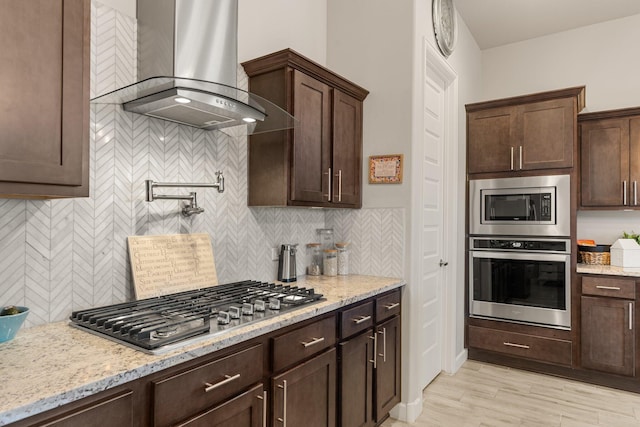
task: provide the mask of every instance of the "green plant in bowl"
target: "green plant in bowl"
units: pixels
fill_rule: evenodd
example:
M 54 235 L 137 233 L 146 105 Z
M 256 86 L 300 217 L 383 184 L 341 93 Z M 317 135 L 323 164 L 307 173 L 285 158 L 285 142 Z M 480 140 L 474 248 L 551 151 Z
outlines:
M 0 312 L 0 343 L 13 339 L 29 313 L 29 309 L 27 307 L 15 306 L 8 306 L 1 309 Z

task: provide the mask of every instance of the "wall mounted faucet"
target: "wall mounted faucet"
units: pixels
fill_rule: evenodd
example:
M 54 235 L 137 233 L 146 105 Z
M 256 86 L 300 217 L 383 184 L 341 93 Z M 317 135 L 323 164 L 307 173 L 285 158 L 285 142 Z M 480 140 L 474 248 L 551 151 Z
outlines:
M 211 184 L 207 183 L 179 183 L 157 182 L 150 180 L 145 180 L 146 194 L 146 202 L 152 202 L 155 200 L 187 200 L 188 202 L 183 206 L 182 211 L 183 216 L 187 217 L 204 212 L 204 209 L 198 206 L 196 192 L 191 192 L 187 195 L 155 194 L 153 189 L 157 187 L 185 188 L 190 187 L 217 188 L 219 193 L 224 192 L 224 177 L 222 171 L 216 171 L 216 182 Z

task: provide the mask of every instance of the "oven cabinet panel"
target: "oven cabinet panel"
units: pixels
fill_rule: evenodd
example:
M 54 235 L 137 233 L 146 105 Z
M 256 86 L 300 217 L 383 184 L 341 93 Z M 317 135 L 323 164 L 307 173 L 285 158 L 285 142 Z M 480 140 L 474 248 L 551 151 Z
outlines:
M 572 358 L 572 345 L 571 341 L 511 332 L 507 331 L 474 326 L 468 326 L 468 346 L 470 347 L 504 354 L 558 365 L 571 366 Z
M 125 389 L 117 392 L 108 391 L 84 399 L 76 403 L 67 405 L 44 414 L 36 416 L 10 425 L 17 427 L 100 427 L 134 427 L 134 418 L 140 409 L 135 406 L 133 390 Z M 58 412 L 58 415 L 50 416 L 49 414 Z
M 337 364 L 336 349 L 331 349 L 291 369 L 273 377 L 272 383 L 271 394 L 273 401 L 271 426 L 331 427 L 336 427 L 336 368 Z
M 339 387 L 338 398 L 340 427 L 363 427 L 375 425 L 373 409 L 373 366 L 374 350 L 373 329 L 369 329 L 359 335 L 339 344 Z
M 375 377 L 374 383 L 375 385 L 374 393 L 375 397 L 375 416 L 377 421 L 381 421 L 396 404 L 400 402 L 401 393 L 400 388 L 401 371 L 400 356 L 401 345 L 400 316 L 394 316 L 394 317 L 377 326 L 376 331 L 377 335 L 375 352 L 376 356 L 376 362 L 374 367 Z
M 580 126 L 581 134 L 580 144 L 581 156 L 581 180 L 580 203 L 582 207 L 591 208 L 632 208 L 640 206 L 638 187 L 640 179 L 640 116 L 622 117 L 610 117 L 592 120 L 593 115 L 585 115 L 581 120 Z M 629 110 L 625 110 L 617 114 L 628 114 Z M 635 109 L 631 112 L 640 113 L 639 109 Z
M 576 141 L 577 113 L 584 105 L 584 87 L 582 87 L 467 105 L 468 174 L 491 173 L 570 168 L 574 165 L 573 153 Z
M 249 387 L 262 381 L 263 375 L 263 345 L 256 345 L 227 356 L 208 361 L 189 369 L 152 382 L 154 425 L 159 427 L 174 425 L 190 418 L 211 408 L 215 405 L 240 393 Z
M 225 426 L 242 427 L 261 427 L 265 425 L 264 420 L 267 415 L 267 394 L 262 384 L 258 384 L 257 386 L 225 402 L 220 405 L 197 416 L 183 423 L 176 424 L 176 427 L 221 427 Z

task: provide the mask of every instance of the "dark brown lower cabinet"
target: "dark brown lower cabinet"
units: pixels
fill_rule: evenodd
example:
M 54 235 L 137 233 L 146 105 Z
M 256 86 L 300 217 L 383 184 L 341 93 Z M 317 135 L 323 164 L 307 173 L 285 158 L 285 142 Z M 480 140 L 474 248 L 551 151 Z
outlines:
M 375 386 L 374 390 L 375 400 L 375 416 L 377 421 L 388 414 L 391 409 L 400 401 L 400 387 L 401 383 L 400 360 L 400 316 L 395 316 L 376 327 L 377 334 L 375 373 Z
M 248 391 L 218 406 L 183 423 L 177 425 L 176 427 L 220 427 L 224 426 L 243 427 L 263 427 L 266 414 L 267 396 L 261 383 Z
M 635 334 L 633 320 L 634 300 L 583 296 L 581 300 L 581 334 L 582 366 L 585 368 L 623 375 L 633 376 L 635 372 L 634 365 L 635 347 L 634 349 Z
M 339 344 L 339 365 L 341 382 L 338 397 L 341 408 L 340 415 L 340 427 L 360 427 L 371 426 L 375 424 L 373 416 L 373 363 L 374 352 L 373 329 L 370 329 L 352 338 Z
M 329 427 L 336 427 L 336 348 L 331 349 L 273 378 L 271 393 L 273 401 L 273 409 L 272 426 Z

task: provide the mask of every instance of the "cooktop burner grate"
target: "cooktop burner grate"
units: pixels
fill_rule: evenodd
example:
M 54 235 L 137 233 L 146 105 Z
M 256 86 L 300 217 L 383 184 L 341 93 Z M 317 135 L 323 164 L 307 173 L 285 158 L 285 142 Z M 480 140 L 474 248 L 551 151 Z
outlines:
M 73 312 L 70 318 L 71 325 L 155 354 L 175 348 L 175 344 L 186 345 L 195 337 L 205 338 L 213 334 L 275 316 L 321 299 L 323 295 L 315 293 L 315 289 L 253 281 L 243 281 L 124 303 Z

